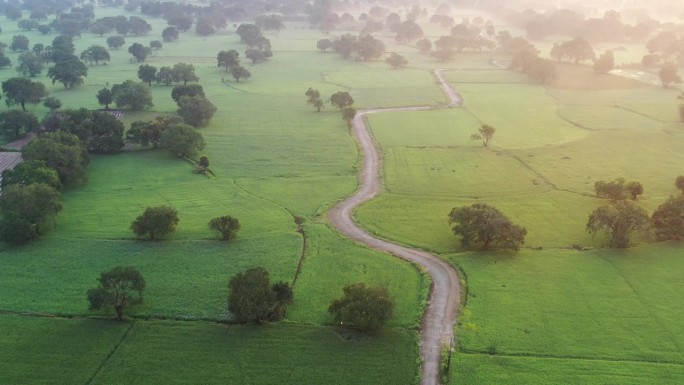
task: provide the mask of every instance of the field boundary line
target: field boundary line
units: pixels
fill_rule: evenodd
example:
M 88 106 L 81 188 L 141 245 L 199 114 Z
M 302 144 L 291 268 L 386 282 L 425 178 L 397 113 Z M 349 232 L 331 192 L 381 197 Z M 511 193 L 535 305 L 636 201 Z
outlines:
M 554 355 L 531 353 L 512 353 L 498 352 L 493 355 L 484 350 L 476 350 L 460 349 L 458 353 L 466 355 L 496 357 L 520 358 L 540 359 L 578 361 L 591 361 L 602 362 L 623 363 L 646 364 L 684 366 L 684 362 L 679 361 L 657 360 L 645 360 L 611 357 L 594 357 L 576 356 L 570 355 L 566 356 L 560 355 Z
M 129 326 L 124 332 L 119 340 L 113 347 L 108 354 L 90 377 L 85 383 L 85 385 L 90 385 L 96 377 L 104 367 L 110 360 L 113 355 L 117 352 L 119 348 L 125 341 L 133 328 L 135 324 L 135 321 L 131 321 Z

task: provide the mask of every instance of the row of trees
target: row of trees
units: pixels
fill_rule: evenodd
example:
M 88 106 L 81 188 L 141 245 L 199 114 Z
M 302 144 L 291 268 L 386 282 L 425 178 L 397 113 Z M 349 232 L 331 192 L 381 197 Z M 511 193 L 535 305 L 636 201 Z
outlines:
M 174 83 L 182 83 L 185 85 L 190 82 L 198 82 L 200 78 L 196 75 L 194 65 L 186 63 L 177 63 L 172 66 L 163 66 L 159 68 L 151 65 L 144 64 L 139 66 L 137 74 L 139 79 L 151 86 L 153 81 L 157 83 L 157 84 L 170 85 Z
M 179 221 L 178 212 L 173 207 L 167 206 L 157 206 L 153 207 L 147 207 L 146 210 L 133 221 L 130 228 L 136 236 L 140 237 L 145 240 L 154 241 L 162 240 L 166 236 L 174 232 Z M 235 238 L 241 226 L 238 219 L 230 215 L 212 218 L 208 223 L 209 229 L 220 234 L 221 240 L 228 241 Z
M 347 91 L 340 91 L 330 96 L 329 101 L 330 104 L 336 107 L 341 111 L 342 117 L 350 128 L 351 127 L 352 121 L 356 115 L 357 110 L 353 107 L 354 101 L 353 97 Z M 319 112 L 324 108 L 325 102 L 318 90 L 310 88 L 304 93 L 307 98 L 307 103 L 313 106 Z
M 649 216 L 645 209 L 633 202 L 644 190 L 639 182 L 626 182 L 621 178 L 611 182 L 599 181 L 595 186 L 597 196 L 612 200 L 609 203 L 597 208 L 590 214 L 585 230 L 593 235 L 603 231 L 609 238 L 611 247 L 620 248 L 629 247 L 631 236 L 638 232 L 646 235 L 650 231 L 659 241 L 684 239 L 684 176 L 678 176 L 675 182 L 676 187 L 682 191 L 681 195 L 671 196 Z M 454 233 L 459 236 L 462 248 L 479 250 L 502 249 L 517 251 L 521 246 L 527 233 L 525 228 L 514 224 L 499 210 L 484 203 L 477 203 L 470 206 L 453 208 L 448 217 Z
M 331 49 L 342 56 L 343 58 L 348 59 L 355 55 L 356 60 L 366 61 L 379 58 L 385 51 L 385 46 L 383 42 L 369 34 L 362 34 L 358 36 L 350 34 L 344 34 L 332 40 L 328 39 L 322 39 L 317 42 L 317 48 L 324 52 Z

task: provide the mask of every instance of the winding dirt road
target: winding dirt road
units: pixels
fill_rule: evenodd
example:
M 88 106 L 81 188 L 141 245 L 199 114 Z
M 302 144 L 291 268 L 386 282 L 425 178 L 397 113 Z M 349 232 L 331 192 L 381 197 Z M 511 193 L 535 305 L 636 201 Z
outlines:
M 425 268 L 432 277 L 433 284 L 428 305 L 423 318 L 420 341 L 420 347 L 422 362 L 422 385 L 439 385 L 440 355 L 442 347 L 451 347 L 454 341 L 453 328 L 460 303 L 460 283 L 458 275 L 454 268 L 437 256 L 426 252 L 405 247 L 373 237 L 357 225 L 352 218 L 353 210 L 363 203 L 372 199 L 379 193 L 381 186 L 379 177 L 380 157 L 364 119 L 367 114 L 385 112 L 418 111 L 435 109 L 437 107 L 425 106 L 382 108 L 359 111 L 353 121 L 354 133 L 364 155 L 364 164 L 359 176 L 360 184 L 357 193 L 341 202 L 328 212 L 328 219 L 337 230 L 346 236 L 370 247 L 418 264 Z M 450 100 L 448 107 L 460 106 L 462 101 L 457 92 L 445 81 L 441 69 L 433 72 Z

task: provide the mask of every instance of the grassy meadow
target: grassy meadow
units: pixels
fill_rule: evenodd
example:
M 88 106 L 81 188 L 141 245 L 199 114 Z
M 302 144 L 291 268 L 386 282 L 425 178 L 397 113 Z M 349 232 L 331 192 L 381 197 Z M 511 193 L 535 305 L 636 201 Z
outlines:
M 325 98 L 336 91 L 350 91 L 358 109 L 418 105 L 443 106 L 447 100 L 431 71 L 439 67 L 465 100 L 464 107 L 369 115 L 367 119 L 382 155 L 384 192 L 355 212 L 356 220 L 377 236 L 435 252 L 459 268 L 467 285 L 466 302 L 457 328 L 458 346 L 449 366 L 450 384 L 679 384 L 684 382 L 684 343 L 679 300 L 684 292 L 678 272 L 683 268 L 679 244 L 643 244 L 625 251 L 607 250 L 605 236 L 592 237 L 584 231 L 588 213 L 605 202 L 592 196 L 594 181 L 621 177 L 642 182 L 646 191 L 639 202 L 650 211 L 675 191 L 673 181 L 683 171 L 682 134 L 674 100 L 679 90 L 666 90 L 623 78 L 594 75 L 587 67 L 562 65 L 560 78 L 544 87 L 530 82 L 526 76 L 489 65 L 490 59 L 507 59 L 500 53 L 460 54 L 452 63 L 440 63 L 383 33 L 389 52 L 399 52 L 410 60 L 407 69 L 390 70 L 383 60 L 358 62 L 315 50 L 315 41 L 332 37 L 296 24 L 280 32 L 266 34 L 273 44 L 274 58 L 254 66 L 242 60 L 253 76 L 237 83 L 215 63 L 220 50 L 245 51 L 233 27 L 208 38 L 189 31 L 153 54 L 145 63 L 158 67 L 192 62 L 207 96 L 219 109 L 209 125 L 201 129 L 214 177 L 195 175 L 192 166 L 160 149 L 92 157 L 87 185 L 64 191 L 64 206 L 52 233 L 24 247 L 0 247 L 0 375 L 0 383 L 71 383 L 417 384 L 419 365 L 417 330 L 430 286 L 430 278 L 415 266 L 344 239 L 326 224 L 325 210 L 355 190 L 360 155 L 338 111 L 329 105 L 319 113 L 305 103 L 306 88 L 317 88 Z M 273 279 L 294 282 L 294 300 L 283 323 L 258 327 L 227 325 L 227 282 L 231 276 L 254 266 L 266 266 Z M 446 221 L 451 208 L 476 202 L 489 202 L 529 230 L 524 249 L 517 255 L 463 252 Z M 360 281 L 387 286 L 396 301 L 395 315 L 386 330 L 371 339 L 337 333 L 326 308 L 347 284 Z M 154 28 L 148 36 L 129 37 L 107 65 L 91 65 L 84 85 L 67 90 L 42 75 L 37 78 L 68 108 L 99 109 L 95 95 L 99 89 L 137 77 L 138 63 L 133 63 L 126 47 L 159 39 L 165 21 L 146 17 Z M 110 322 L 111 312 L 89 312 L 85 292 L 95 285 L 99 273 L 120 264 L 138 267 L 147 282 L 144 305 L 131 310 L 129 323 Z M 146 206 L 169 204 L 179 211 L 179 229 L 164 242 L 145 243 L 135 240 L 129 226 Z M 176 112 L 170 86 L 152 85 L 154 108 L 124 114 L 126 124 Z M 243 225 L 236 240 L 223 244 L 207 229 L 209 218 L 230 213 Z M 34 43 L 49 44 L 55 36 L 18 30 L 16 23 L 0 17 L 1 41 L 9 43 L 12 35 L 24 34 Z M 488 148 L 469 138 L 484 122 L 498 129 Z M 85 33 L 75 40 L 77 55 L 92 44 L 105 45 L 105 37 Z M 96 8 L 96 17 L 120 15 L 121 9 Z M 0 69 L 0 81 L 17 75 L 13 68 Z M 434 38 L 445 32 L 433 24 L 425 32 Z M 48 110 L 41 105 L 26 106 L 41 117 Z M 16 66 L 18 53 L 6 51 Z M 301 234 L 294 218 L 304 219 Z

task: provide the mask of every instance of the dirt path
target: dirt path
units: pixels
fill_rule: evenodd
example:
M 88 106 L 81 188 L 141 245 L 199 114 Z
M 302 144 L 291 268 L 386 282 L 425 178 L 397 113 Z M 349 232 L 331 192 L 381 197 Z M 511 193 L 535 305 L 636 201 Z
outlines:
M 460 282 L 456 270 L 440 258 L 432 254 L 391 243 L 374 237 L 363 230 L 352 219 L 353 209 L 376 196 L 382 187 L 379 177 L 380 163 L 379 154 L 364 120 L 365 116 L 372 113 L 429 110 L 436 108 L 428 106 L 411 107 L 374 109 L 359 111 L 353 121 L 354 133 L 364 155 L 364 164 L 359 176 L 360 184 L 357 193 L 338 204 L 328 214 L 328 219 L 342 234 L 372 248 L 390 253 L 398 257 L 418 264 L 425 268 L 432 277 L 433 285 L 428 305 L 423 318 L 420 340 L 420 347 L 422 362 L 422 385 L 439 385 L 440 355 L 442 347 L 451 347 L 454 341 L 453 328 L 460 303 Z M 448 107 L 453 107 L 461 105 L 462 100 L 456 91 L 445 81 L 441 69 L 433 72 L 450 100 Z

